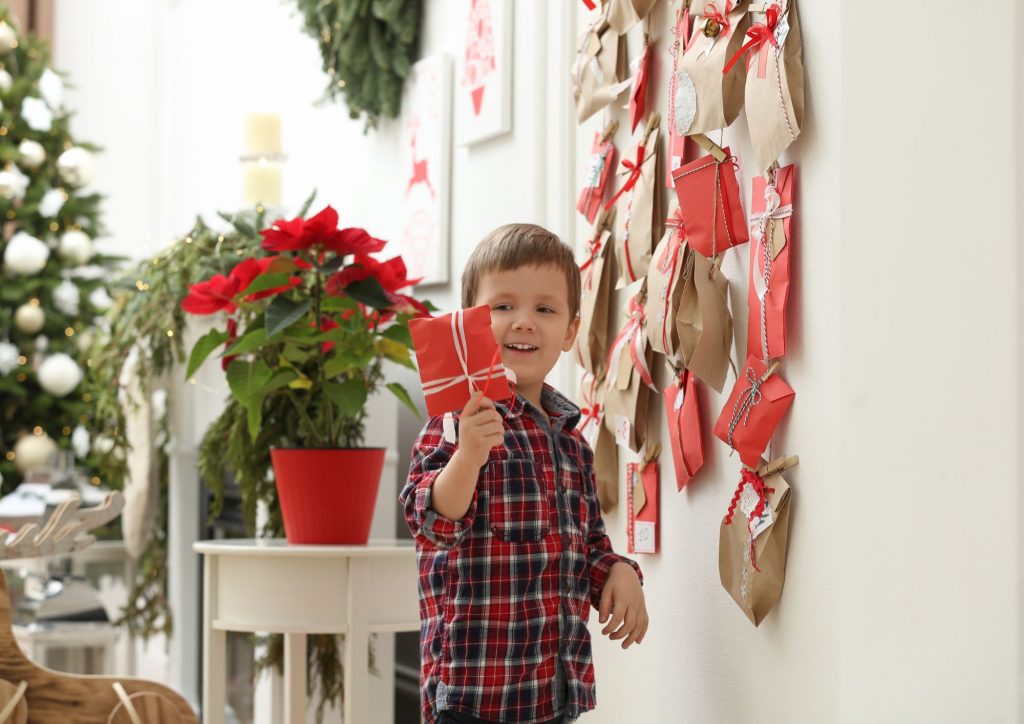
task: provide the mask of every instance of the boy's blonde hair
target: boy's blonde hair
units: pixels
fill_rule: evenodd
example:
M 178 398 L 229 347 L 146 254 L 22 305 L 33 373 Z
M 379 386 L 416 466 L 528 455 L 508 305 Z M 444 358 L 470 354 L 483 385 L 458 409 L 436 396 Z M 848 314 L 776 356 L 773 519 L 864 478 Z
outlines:
M 479 242 L 466 263 L 462 277 L 462 307 L 473 307 L 481 276 L 485 273 L 495 271 L 505 271 L 522 267 L 552 265 L 565 274 L 567 284 L 570 319 L 575 319 L 579 312 L 581 301 L 581 278 L 572 249 L 556 235 L 538 225 L 518 223 L 501 226 L 489 233 Z

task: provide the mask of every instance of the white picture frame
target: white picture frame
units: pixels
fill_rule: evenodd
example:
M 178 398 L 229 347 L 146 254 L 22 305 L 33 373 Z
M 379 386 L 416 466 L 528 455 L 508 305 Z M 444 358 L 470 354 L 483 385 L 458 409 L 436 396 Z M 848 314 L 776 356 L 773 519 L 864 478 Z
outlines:
M 414 64 L 403 90 L 400 137 L 400 167 L 402 171 L 401 193 L 402 197 L 397 246 L 406 264 L 408 278 L 422 278 L 418 286 L 448 283 L 449 276 L 452 98 L 452 62 L 450 56 L 440 53 L 422 59 Z
M 472 145 L 510 132 L 512 128 L 512 52 L 514 19 L 513 0 L 463 0 L 464 11 L 460 19 L 464 33 L 463 48 L 458 58 L 455 95 L 457 132 L 456 136 L 459 146 Z

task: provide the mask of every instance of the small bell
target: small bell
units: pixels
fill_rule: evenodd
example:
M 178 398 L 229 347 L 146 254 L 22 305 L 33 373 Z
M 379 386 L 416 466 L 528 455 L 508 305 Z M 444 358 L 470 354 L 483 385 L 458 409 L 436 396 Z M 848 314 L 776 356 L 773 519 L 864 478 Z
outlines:
M 721 34 L 722 27 L 719 21 L 712 19 L 707 19 L 703 28 L 703 34 L 707 37 L 712 38 L 716 38 Z

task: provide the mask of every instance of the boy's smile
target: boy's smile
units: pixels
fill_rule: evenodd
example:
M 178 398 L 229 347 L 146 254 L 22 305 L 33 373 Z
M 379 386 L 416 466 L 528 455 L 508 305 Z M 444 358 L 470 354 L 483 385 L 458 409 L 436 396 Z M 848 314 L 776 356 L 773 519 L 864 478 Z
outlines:
M 516 391 L 540 410 L 540 395 L 545 378 L 557 361 L 561 353 L 572 348 L 580 324 L 577 316 L 570 317 L 568 284 L 564 272 L 553 265 L 521 267 L 509 270 L 484 272 L 480 277 L 474 304 L 486 304 L 490 309 L 493 332 L 500 347 L 503 364 L 516 374 Z

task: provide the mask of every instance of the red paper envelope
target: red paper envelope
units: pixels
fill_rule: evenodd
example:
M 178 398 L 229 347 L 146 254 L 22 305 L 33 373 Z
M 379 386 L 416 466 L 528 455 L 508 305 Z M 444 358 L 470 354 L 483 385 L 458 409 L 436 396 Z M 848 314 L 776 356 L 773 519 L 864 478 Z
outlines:
M 732 391 L 714 427 L 714 433 L 738 452 L 743 463 L 752 467 L 756 467 L 776 428 L 792 403 L 796 392 L 777 374 L 765 375 L 769 368 L 755 356 L 749 356 L 743 371 Z
M 627 516 L 627 553 L 657 553 L 658 541 L 658 462 L 652 461 L 647 463 L 627 463 L 626 472 L 628 497 Z
M 647 108 L 647 89 L 652 55 L 650 45 L 645 44 L 641 57 L 635 62 L 636 68 L 630 95 L 629 109 L 630 125 L 631 132 L 635 130 L 640 120 L 646 116 Z
M 434 416 L 462 409 L 476 389 L 484 390 L 487 397 L 495 401 L 505 399 L 512 395 L 491 325 L 489 306 L 484 305 L 433 318 L 421 318 L 410 320 L 409 325 L 415 348 L 428 414 Z
M 768 178 L 760 176 L 754 178 L 752 195 L 750 279 L 748 295 L 748 355 L 757 356 L 765 360 L 786 355 L 786 310 L 790 278 L 790 258 L 792 243 L 793 186 L 794 166 L 789 165 L 767 174 Z
M 577 202 L 577 210 L 586 217 L 589 223 L 593 223 L 604 200 L 616 163 L 616 148 L 608 133 L 595 133 L 595 138 L 583 187 Z
M 696 389 L 696 379 L 690 371 L 684 369 L 665 390 L 663 396 L 677 486 L 679 491 L 688 483 L 703 465 L 704 459 L 699 404 Z
M 748 241 L 748 233 L 741 203 L 736 171 L 736 159 L 729 155 L 729 147 L 722 149 L 726 157 L 721 163 L 713 156 L 704 156 L 680 167 L 672 174 L 680 207 L 686 228 L 690 247 L 709 259 L 731 247 Z

